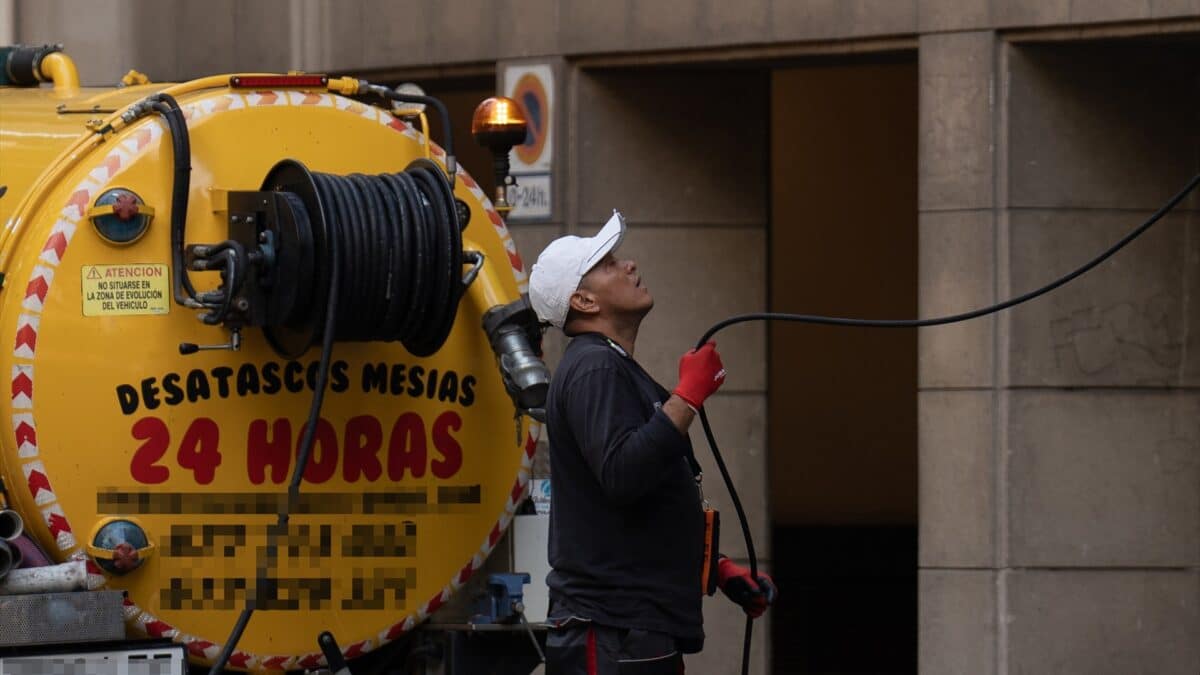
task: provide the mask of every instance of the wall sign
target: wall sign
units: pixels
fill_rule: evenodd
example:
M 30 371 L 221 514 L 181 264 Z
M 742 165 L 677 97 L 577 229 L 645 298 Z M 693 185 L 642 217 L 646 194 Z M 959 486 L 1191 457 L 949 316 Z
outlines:
M 513 220 L 544 220 L 552 217 L 553 184 L 552 179 L 554 144 L 553 126 L 555 97 L 553 70 L 549 64 L 523 64 L 504 67 L 503 76 L 503 94 L 518 102 L 528 123 L 528 132 L 524 143 L 514 147 L 511 153 L 511 172 L 518 186 L 509 193 L 514 208 L 509 218 Z

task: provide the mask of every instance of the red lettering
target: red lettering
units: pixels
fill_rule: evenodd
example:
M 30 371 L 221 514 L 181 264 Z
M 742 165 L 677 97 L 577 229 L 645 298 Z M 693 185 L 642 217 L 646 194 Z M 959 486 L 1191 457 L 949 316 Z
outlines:
M 285 418 L 278 418 L 272 426 L 272 437 L 268 438 L 268 425 L 265 419 L 254 419 L 249 426 L 247 442 L 247 471 L 251 482 L 257 486 L 265 481 L 265 467 L 271 466 L 271 481 L 277 484 L 284 482 L 287 476 L 290 462 L 291 430 L 290 422 Z
M 422 478 L 429 472 L 438 479 L 447 479 L 461 472 L 464 450 L 454 434 L 462 429 L 463 419 L 457 411 L 446 411 L 436 418 L 429 432 L 423 418 L 415 412 L 404 412 L 395 419 L 387 439 L 387 479 L 398 482 L 409 478 Z M 304 481 L 313 484 L 327 483 L 337 474 L 340 461 L 342 478 L 346 483 L 380 481 L 384 473 L 380 452 L 383 448 L 384 431 L 380 420 L 370 414 L 349 418 L 344 429 L 344 438 L 339 438 L 332 423 L 320 418 L 314 434 L 313 447 L 304 471 Z M 256 485 L 264 483 L 269 465 L 271 481 L 277 484 L 285 482 L 290 474 L 292 437 L 290 422 L 285 418 L 277 418 L 269 430 L 267 421 L 260 419 L 251 422 L 247 442 L 247 465 L 249 480 Z M 207 484 L 220 460 L 216 442 L 217 430 L 212 421 L 201 417 L 190 427 L 180 452 L 180 464 L 196 471 L 198 483 Z M 298 459 L 305 430 L 302 426 L 294 450 Z M 429 454 L 430 438 L 436 455 Z M 203 429 L 195 428 L 203 422 Z
M 343 477 L 346 482 L 355 482 L 362 474 L 370 481 L 378 480 L 382 473 L 382 468 L 378 455 L 382 445 L 382 430 L 380 422 L 372 416 L 361 415 L 351 418 L 346 425 L 345 450 L 343 460 Z
M 388 458 L 388 478 L 393 481 L 403 480 L 406 470 L 410 471 L 414 478 L 424 477 L 427 459 L 427 450 L 423 420 L 415 413 L 407 412 L 399 416 L 393 426 L 389 441 Z
M 450 434 L 450 430 L 457 431 L 462 428 L 462 420 L 459 414 L 453 411 L 447 411 L 438 416 L 432 427 L 432 436 L 434 447 L 445 458 L 441 460 L 432 460 L 431 465 L 431 470 L 434 476 L 440 479 L 447 479 L 456 474 L 461 468 L 463 459 L 461 446 L 454 437 Z
M 315 432 L 315 436 L 312 449 L 305 468 L 303 481 L 317 485 L 326 482 L 332 478 L 336 470 L 338 458 L 338 442 L 334 428 L 325 418 L 319 418 Z M 297 442 L 296 455 L 298 462 L 307 425 L 306 423 L 301 431 L 301 435 Z
M 146 484 L 159 484 L 169 479 L 169 468 L 155 464 L 167 451 L 170 438 L 169 430 L 163 421 L 155 417 L 147 417 L 137 421 L 132 428 L 133 439 L 145 441 L 135 452 L 132 458 L 130 467 L 131 475 L 136 481 Z
M 213 419 L 201 417 L 194 420 L 189 426 L 181 442 L 177 457 L 178 465 L 193 471 L 196 482 L 202 485 L 210 484 L 214 480 L 216 468 L 220 465 L 221 457 L 219 450 L 219 427 Z

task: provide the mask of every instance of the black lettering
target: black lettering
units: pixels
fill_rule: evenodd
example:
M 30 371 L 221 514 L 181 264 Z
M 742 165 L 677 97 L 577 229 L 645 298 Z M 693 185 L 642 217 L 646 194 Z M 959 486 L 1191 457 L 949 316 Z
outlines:
M 390 392 L 394 395 L 400 395 L 404 393 L 404 389 L 406 377 L 406 366 L 402 364 L 394 364 L 391 369 L 390 386 Z
M 260 385 L 257 368 L 252 364 L 247 363 L 239 367 L 236 383 L 238 396 L 245 396 L 251 393 L 255 394 L 259 393 Z
M 458 397 L 458 375 L 453 371 L 447 371 L 443 377 L 438 389 L 438 400 L 441 402 L 454 402 Z
M 304 382 L 299 379 L 305 368 L 298 362 L 294 361 L 289 361 L 284 368 L 284 383 L 289 392 L 296 393 L 300 392 L 304 387 Z
M 331 369 L 331 390 L 336 393 L 340 393 L 346 391 L 349 387 L 350 382 L 347 375 L 348 365 L 345 361 L 338 360 L 333 363 Z
M 130 415 L 138 409 L 139 401 L 139 397 L 137 389 L 128 384 L 121 384 L 116 387 L 116 395 L 123 414 Z
M 427 398 L 432 399 L 437 391 L 438 373 L 438 369 L 432 369 L 429 373 L 425 394 Z
M 279 392 L 283 386 L 279 376 L 280 365 L 276 362 L 268 362 L 262 367 L 263 393 L 268 394 L 274 394 Z
M 460 405 L 467 407 L 472 405 L 475 397 L 473 389 L 476 382 L 475 376 L 467 375 L 462 380 L 461 386 L 462 394 L 459 400 Z
M 194 403 L 201 399 L 207 400 L 211 395 L 210 387 L 207 376 L 203 370 L 195 369 L 188 373 L 186 384 L 188 401 Z
M 421 378 L 424 374 L 424 368 L 420 366 L 413 366 L 409 371 L 409 378 L 410 385 L 408 389 L 409 396 L 420 396 L 425 388 Z
M 181 403 L 184 399 L 184 393 L 179 384 L 181 377 L 178 373 L 170 373 L 163 377 L 162 386 L 166 394 L 164 401 L 167 405 L 173 406 Z
M 218 397 L 227 399 L 230 393 L 229 379 L 234 373 L 232 368 L 225 366 L 218 366 L 211 370 L 212 375 L 217 379 L 217 383 Z
M 156 378 L 146 378 L 141 381 L 141 388 L 143 403 L 148 410 L 156 409 L 160 404 L 158 397 L 159 390 L 155 385 Z
M 372 389 L 376 389 L 381 393 L 385 393 L 387 384 L 387 367 L 385 363 L 372 364 L 368 363 L 363 365 L 362 378 L 362 391 L 368 394 Z

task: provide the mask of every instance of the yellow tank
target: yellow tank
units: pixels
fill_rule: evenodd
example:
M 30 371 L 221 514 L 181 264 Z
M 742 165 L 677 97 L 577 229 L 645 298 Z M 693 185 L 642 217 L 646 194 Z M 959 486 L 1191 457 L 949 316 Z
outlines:
M 89 587 L 125 590 L 129 636 L 165 636 L 187 645 L 191 660 L 206 664 L 215 658 L 249 596 L 260 604 L 229 665 L 253 671 L 313 667 L 323 662 L 315 644 L 318 633 L 331 629 L 349 656 L 366 653 L 405 634 L 445 602 L 480 567 L 510 520 L 527 482 L 538 427 L 528 420 L 514 436 L 514 408 L 482 320 L 488 311 L 520 300 L 526 277 L 503 221 L 466 171 L 457 171 L 452 193 L 470 212 L 461 248 L 483 254 L 482 272 L 466 289 L 444 344 L 432 355 L 416 357 L 398 342 L 340 341 L 333 346 L 329 383 L 304 481 L 274 562 L 264 556 L 267 535 L 285 498 L 313 393 L 321 349 L 312 340 L 293 360 L 280 355 L 261 328 L 243 321 L 240 348 L 181 353 L 181 345 L 229 344 L 234 320 L 211 326 L 197 320 L 202 312 L 171 300 L 177 274 L 171 238 L 174 139 L 162 114 L 133 114 L 130 106 L 164 90 L 176 99 L 185 119 L 192 154 L 185 243 L 221 242 L 231 236 L 233 204 L 249 193 L 284 189 L 263 180 L 284 159 L 325 174 L 395 174 L 427 154 L 444 171 L 447 155 L 412 126 L 383 109 L 344 96 L 357 90 L 357 81 L 247 80 L 249 86 L 234 87 L 228 74 L 174 85 L 152 84 L 113 89 L 78 89 L 68 58 L 52 56 L 54 87 L 0 87 L 0 217 L 4 225 L 0 247 L 0 371 L 11 376 L 11 396 L 3 398 L 0 464 L 8 504 L 24 516 L 27 530 L 56 561 L 88 560 Z M 223 283 L 216 272 L 191 271 L 198 293 L 211 292 Z M 272 583 L 259 588 L 260 566 Z

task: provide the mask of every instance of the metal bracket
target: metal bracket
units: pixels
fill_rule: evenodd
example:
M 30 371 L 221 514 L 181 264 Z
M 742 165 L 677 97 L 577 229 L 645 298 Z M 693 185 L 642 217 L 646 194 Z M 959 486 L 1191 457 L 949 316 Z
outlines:
M 473 264 L 472 268 L 464 275 L 461 282 L 464 289 L 470 286 L 478 276 L 485 262 L 485 256 L 481 251 L 463 250 L 463 256 L 464 260 L 471 261 Z

